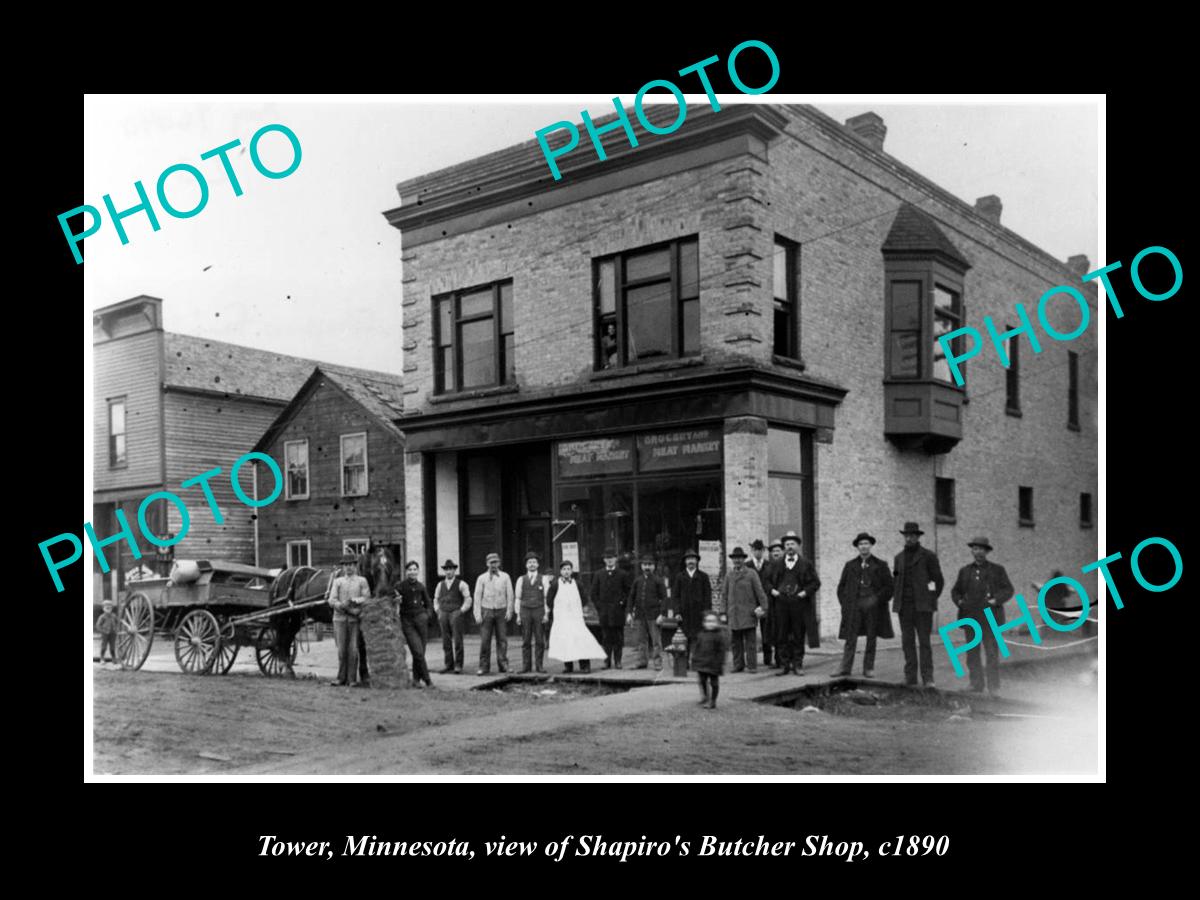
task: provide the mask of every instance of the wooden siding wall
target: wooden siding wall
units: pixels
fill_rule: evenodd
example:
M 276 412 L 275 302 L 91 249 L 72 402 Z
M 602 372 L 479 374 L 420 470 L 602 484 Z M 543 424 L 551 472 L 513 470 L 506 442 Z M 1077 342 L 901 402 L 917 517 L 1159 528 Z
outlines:
M 312 540 L 312 564 L 325 565 L 336 562 L 341 555 L 343 539 L 370 538 L 379 543 L 403 542 L 405 536 L 403 442 L 336 386 L 324 381 L 314 389 L 307 401 L 266 450 L 284 471 L 284 443 L 292 440 L 309 440 L 309 500 L 285 500 L 283 496 L 260 511 L 260 566 L 285 566 L 287 541 Z M 366 431 L 367 435 L 368 495 L 361 497 L 342 497 L 340 475 L 340 435 Z M 271 475 L 264 465 L 259 467 L 260 494 L 265 497 L 272 487 Z
M 138 486 L 161 484 L 163 479 L 161 445 L 160 384 L 161 332 L 153 331 L 97 344 L 94 348 L 94 490 L 98 492 Z M 115 469 L 109 464 L 108 399 L 126 395 L 126 441 L 127 465 Z
M 283 405 L 230 397 L 212 396 L 174 391 L 165 393 L 167 489 L 179 494 L 188 506 L 190 525 L 188 534 L 175 548 L 175 559 L 218 559 L 249 564 L 254 564 L 254 509 L 243 504 L 234 495 L 229 474 L 234 462 L 251 450 L 282 409 Z M 224 520 L 222 525 L 216 524 L 199 486 L 181 490 L 179 486 L 183 482 L 219 465 L 222 472 L 208 481 Z M 239 480 L 244 494 L 253 497 L 253 464 L 241 467 Z M 171 505 L 169 512 L 169 526 L 172 533 L 178 533 L 181 523 L 179 512 Z M 265 492 L 270 490 L 270 475 L 268 471 Z

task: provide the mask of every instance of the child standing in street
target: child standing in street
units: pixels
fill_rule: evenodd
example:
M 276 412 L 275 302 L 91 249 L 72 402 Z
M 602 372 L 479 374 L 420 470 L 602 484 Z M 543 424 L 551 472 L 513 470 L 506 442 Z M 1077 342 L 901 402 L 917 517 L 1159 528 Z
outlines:
M 697 635 L 692 652 L 692 666 L 698 673 L 700 686 L 703 698 L 698 702 L 709 709 L 715 709 L 719 688 L 719 678 L 723 671 L 725 658 L 729 650 L 729 638 L 726 630 L 721 627 L 716 613 L 710 611 L 705 614 L 703 621 L 703 630 Z
M 107 599 L 102 602 L 102 612 L 97 621 L 96 626 L 101 635 L 101 642 L 99 658 L 101 664 L 105 663 L 105 650 L 108 649 L 112 663 L 117 664 L 116 639 L 118 631 L 118 619 L 113 610 L 113 601 Z

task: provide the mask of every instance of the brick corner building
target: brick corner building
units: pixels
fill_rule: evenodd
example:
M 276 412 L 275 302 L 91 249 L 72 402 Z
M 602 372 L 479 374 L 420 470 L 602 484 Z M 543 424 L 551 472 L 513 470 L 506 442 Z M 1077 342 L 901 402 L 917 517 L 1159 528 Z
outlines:
M 730 548 L 795 529 L 820 572 L 822 634 L 836 634 L 839 617 L 834 588 L 856 532 L 868 529 L 880 539 L 875 553 L 889 562 L 902 545 L 898 532 L 904 520 L 919 520 L 949 576 L 970 559 L 965 540 L 987 533 L 1018 589 L 1093 560 L 1097 459 L 1095 328 L 1069 344 L 1044 341 L 1040 355 L 1017 346 L 1008 370 L 986 353 L 968 365 L 965 387 L 955 386 L 934 337 L 988 316 L 1012 328 L 1016 302 L 1030 303 L 1057 284 L 1079 284 L 1077 272 L 1001 225 L 999 197 L 966 204 L 884 152 L 885 125 L 874 113 L 841 124 L 808 106 L 689 107 L 682 128 L 631 149 L 619 128 L 605 135 L 605 161 L 583 148 L 559 159 L 563 179 L 554 182 L 534 141 L 401 183 L 401 205 L 385 214 L 404 240 L 405 490 L 410 555 L 431 571 L 449 555 L 473 578 L 493 548 L 514 573 L 528 548 L 554 561 L 572 557 L 586 575 L 600 566 L 600 549 L 654 554 L 663 573 L 676 572 L 684 549 L 699 546 L 704 570 L 719 576 Z M 1062 333 L 1073 330 L 1078 312 L 1065 302 L 1048 308 L 1049 322 Z M 651 123 L 673 122 L 675 107 L 651 107 Z M 1080 288 L 1095 307 L 1095 288 Z

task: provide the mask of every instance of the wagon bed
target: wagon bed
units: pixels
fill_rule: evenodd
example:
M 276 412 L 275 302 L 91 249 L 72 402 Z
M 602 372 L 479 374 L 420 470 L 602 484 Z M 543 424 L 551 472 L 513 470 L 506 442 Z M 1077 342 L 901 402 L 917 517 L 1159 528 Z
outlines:
M 270 588 L 276 571 L 217 560 L 181 561 L 172 578 L 158 578 L 129 583 L 118 611 L 119 630 L 116 655 L 123 668 L 140 669 L 148 656 L 156 632 L 172 638 L 179 668 L 190 674 L 224 674 L 231 668 L 241 646 L 254 646 L 259 669 L 268 676 L 290 672 L 296 649 L 293 641 L 287 660 L 279 653 L 276 631 L 270 619 L 323 602 L 323 598 L 298 604 L 272 601 Z

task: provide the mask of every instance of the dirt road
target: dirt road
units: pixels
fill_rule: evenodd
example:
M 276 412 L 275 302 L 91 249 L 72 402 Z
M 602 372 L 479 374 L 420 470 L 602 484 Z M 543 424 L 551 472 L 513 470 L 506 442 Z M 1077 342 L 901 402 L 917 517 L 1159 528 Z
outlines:
M 1084 662 L 1006 673 L 1005 700 L 992 703 L 954 694 L 950 701 L 926 702 L 921 697 L 873 700 L 863 706 L 841 701 L 805 711 L 738 698 L 766 692 L 756 682 L 728 679 L 717 711 L 698 709 L 694 684 L 674 683 L 604 694 L 556 683 L 523 685 L 511 692 L 443 688 L 392 692 L 329 687 L 318 679 L 279 680 L 248 673 L 217 677 L 189 677 L 176 673 L 95 671 L 95 771 L 99 774 L 276 774 L 281 775 L 543 773 L 576 774 L 914 774 L 1095 772 L 1096 762 L 1096 691 Z

